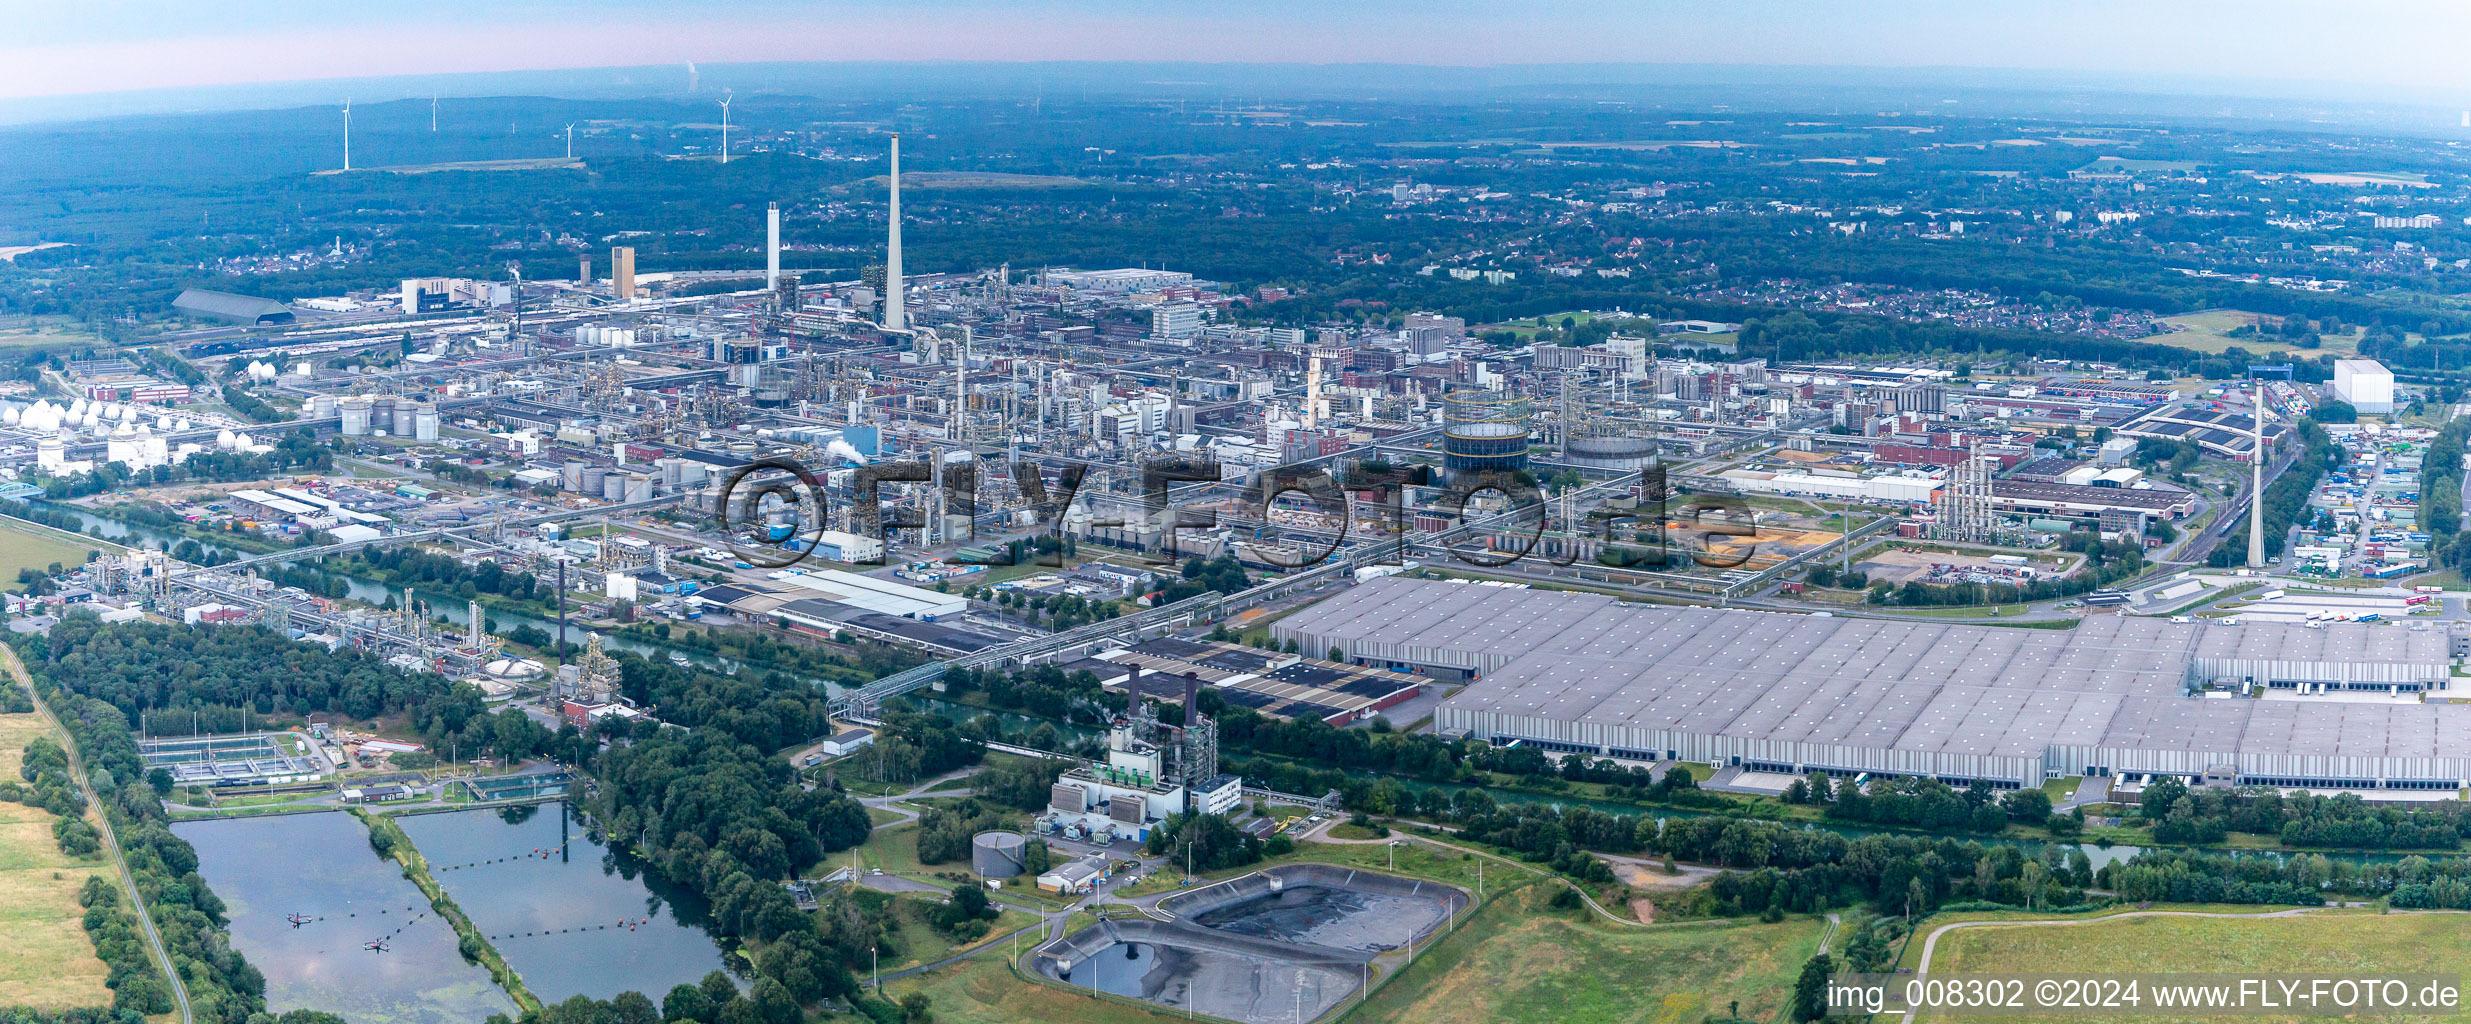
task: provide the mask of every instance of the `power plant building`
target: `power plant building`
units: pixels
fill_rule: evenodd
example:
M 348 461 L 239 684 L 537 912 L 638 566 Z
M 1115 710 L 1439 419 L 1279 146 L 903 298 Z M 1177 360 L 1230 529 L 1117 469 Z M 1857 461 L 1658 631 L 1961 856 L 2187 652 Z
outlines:
M 1652 761 L 1674 759 L 1774 772 L 1927 776 L 1962 785 L 1978 779 L 2000 788 L 2038 786 L 2049 777 L 2155 772 L 2194 776 L 2229 768 L 2242 784 L 2373 789 L 2453 789 L 2471 780 L 2471 707 L 2448 704 L 2196 698 L 2198 687 L 2415 692 L 2446 687 L 2452 663 L 2445 633 L 2363 624 L 2238 626 L 2107 616 L 2084 619 L 2074 630 L 2041 630 L 1623 604 L 1610 597 L 1381 577 L 1281 620 L 1271 632 L 1311 650 L 1338 648 L 1359 662 L 1471 683 L 1437 710 L 1437 728 L 1497 743 L 1516 741 L 1551 751 Z

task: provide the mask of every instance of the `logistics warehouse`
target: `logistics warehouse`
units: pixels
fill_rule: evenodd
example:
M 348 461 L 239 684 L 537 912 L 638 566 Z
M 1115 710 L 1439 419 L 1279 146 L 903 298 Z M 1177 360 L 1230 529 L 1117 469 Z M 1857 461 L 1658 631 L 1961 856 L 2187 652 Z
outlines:
M 2287 689 L 2369 689 L 2406 692 L 2445 687 L 2451 666 L 2446 633 L 2397 627 L 2224 625 L 2103 616 L 2086 618 L 2074 630 L 2041 630 L 1626 604 L 1601 596 L 1383 577 L 1288 616 L 1271 631 L 1310 650 L 1342 649 L 1352 660 L 1469 683 L 1436 714 L 1441 731 L 1571 753 L 1740 765 L 1766 771 L 1893 774 L 2024 787 L 2061 775 L 2157 772 L 2194 776 L 2229 767 L 2243 784 L 2380 789 L 2453 789 L 2471 779 L 2471 705 L 2198 699 L 2189 690 L 2214 683 Z

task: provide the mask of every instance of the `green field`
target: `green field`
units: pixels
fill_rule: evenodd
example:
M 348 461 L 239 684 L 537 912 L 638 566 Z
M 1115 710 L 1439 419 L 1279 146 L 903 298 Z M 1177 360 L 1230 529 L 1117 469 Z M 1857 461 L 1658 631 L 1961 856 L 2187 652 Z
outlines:
M 938 908 L 934 902 L 919 896 L 894 896 L 861 889 L 856 897 L 871 906 L 892 908 L 892 937 L 898 953 L 884 958 L 879 966 L 885 971 L 899 970 L 939 961 L 958 953 L 983 946 L 1017 929 L 1037 926 L 1037 915 L 1017 910 L 1004 910 L 984 937 L 967 944 L 957 944 L 931 926 L 930 915 Z
M 43 570 L 55 561 L 65 568 L 85 564 L 88 550 L 112 550 L 115 546 L 12 519 L 0 521 L 0 585 L 14 586 L 18 571 L 25 569 Z
M 2282 343 L 2277 337 L 2230 338 L 2228 331 L 2264 320 L 2269 326 L 2279 322 L 2277 317 L 2223 309 L 2162 318 L 2167 322 L 2188 327 L 2186 331 L 2147 338 L 2147 342 L 2217 355 L 2232 347 L 2239 347 L 2259 356 L 2295 354 L 2305 356 L 2321 354 L 2356 355 L 2359 331 L 2344 335 L 2325 335 L 2320 349 L 2304 350 Z
M 2006 972 L 2052 970 L 2079 972 L 2242 972 L 2340 975 L 2368 967 L 2387 973 L 2462 973 L 2471 962 L 2471 916 L 2456 914 L 2386 914 L 2355 912 L 2321 912 L 2282 918 L 2105 917 L 2083 924 L 2032 924 L 1964 929 L 1941 936 L 1931 967 L 1931 972 Z M 2071 1017 L 2086 1022 L 2154 1020 L 2149 1016 Z M 2257 913 L 2267 907 L 2212 908 L 2237 913 Z M 2354 1020 L 2430 1019 L 2362 1015 Z M 1922 935 L 1947 921 L 1935 918 L 1923 926 Z M 1918 936 L 1907 956 L 1910 964 L 1922 944 Z M 2247 1021 L 2299 1019 L 2250 1016 L 2235 1019 Z M 1933 1017 L 1934 1021 L 1974 1019 L 1967 1017 Z
M 1777 924 L 1680 925 L 1625 928 L 1548 910 L 1551 886 L 1537 884 L 1496 902 L 1368 1000 L 1351 1021 L 1428 1024 L 1696 1024 L 1704 1018 L 1729 1014 L 1738 1000 L 1740 1017 L 1756 1020 L 1776 1019 L 1803 963 L 1815 953 L 1826 922 L 1802 918 Z
M 1494 331 L 1508 331 L 1524 337 L 1536 334 L 1540 329 L 1534 317 L 1525 319 L 1491 324 L 1469 325 L 1470 334 L 1480 335 Z M 1543 317 L 1546 326 L 1557 329 L 1562 328 L 1564 319 L 1572 321 L 1573 326 L 1589 322 L 1601 315 L 1590 311 L 1563 311 L 1549 314 Z
M 23 1006 L 48 1011 L 111 1005 L 111 994 L 104 984 L 107 970 L 80 924 L 84 911 L 75 900 L 79 889 L 90 875 L 111 876 L 101 856 L 85 861 L 63 855 L 51 833 L 52 814 L 17 803 L 0 802 L 0 1006 Z M 48 729 L 35 714 L 0 715 L 0 777 L 15 781 L 24 745 Z
M 62 316 L 12 316 L 0 317 L 0 351 L 12 356 L 37 349 L 64 353 L 87 348 L 112 349 L 116 343 L 89 330 L 87 326 L 71 318 Z
M 854 850 L 860 871 L 879 870 L 891 874 L 925 879 L 937 870 L 969 870 L 966 862 L 932 867 L 923 864 L 918 860 L 917 847 L 918 828 L 914 825 L 875 830 L 868 841 Z M 836 855 L 838 862 L 830 866 L 847 863 L 850 853 Z

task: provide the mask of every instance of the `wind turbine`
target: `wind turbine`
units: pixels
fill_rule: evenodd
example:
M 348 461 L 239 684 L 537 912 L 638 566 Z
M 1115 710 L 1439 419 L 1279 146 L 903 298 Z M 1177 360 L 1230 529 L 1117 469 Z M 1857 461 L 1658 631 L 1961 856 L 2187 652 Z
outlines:
M 432 129 L 433 133 L 438 132 L 438 96 L 433 92 L 432 103 Z
M 350 150 L 351 102 L 348 97 L 342 108 L 343 120 L 343 171 L 351 170 Z
M 566 156 L 569 160 L 573 158 L 573 131 L 574 125 L 571 123 L 566 126 Z
M 721 148 L 720 161 L 724 166 L 728 161 L 729 154 L 728 145 L 729 117 L 729 107 L 735 94 L 725 94 L 724 98 L 718 102 L 722 112 L 721 139 Z

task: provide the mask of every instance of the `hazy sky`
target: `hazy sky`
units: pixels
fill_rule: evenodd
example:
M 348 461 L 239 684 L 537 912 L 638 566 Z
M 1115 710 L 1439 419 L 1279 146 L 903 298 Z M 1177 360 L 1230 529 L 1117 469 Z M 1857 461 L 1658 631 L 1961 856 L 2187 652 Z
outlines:
M 1994 68 L 2369 84 L 2396 100 L 2450 105 L 2471 93 L 2471 4 L 2456 0 L 1536 0 L 1010 0 L 950 0 L 940 3 L 746 0 L 724 3 L 516 0 L 214 0 L 0 0 L 0 99 L 162 88 L 399 75 L 708 62 L 872 59 L 1378 62 L 1459 65 L 1568 61 Z

